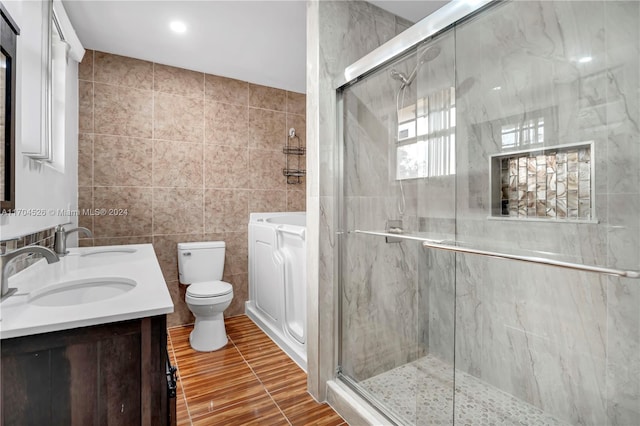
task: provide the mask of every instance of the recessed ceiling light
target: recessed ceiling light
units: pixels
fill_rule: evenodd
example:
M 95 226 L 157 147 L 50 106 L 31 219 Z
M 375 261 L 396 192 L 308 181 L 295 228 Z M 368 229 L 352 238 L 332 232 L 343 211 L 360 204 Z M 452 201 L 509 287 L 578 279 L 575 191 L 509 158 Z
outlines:
M 492 88 L 492 90 L 497 91 L 501 90 L 501 86 L 496 86 Z
M 185 33 L 187 28 L 184 22 L 180 21 L 171 21 L 170 26 L 171 30 L 177 33 Z
M 590 56 L 586 56 L 581 58 L 577 61 L 580 63 L 587 63 L 592 61 L 592 57 Z

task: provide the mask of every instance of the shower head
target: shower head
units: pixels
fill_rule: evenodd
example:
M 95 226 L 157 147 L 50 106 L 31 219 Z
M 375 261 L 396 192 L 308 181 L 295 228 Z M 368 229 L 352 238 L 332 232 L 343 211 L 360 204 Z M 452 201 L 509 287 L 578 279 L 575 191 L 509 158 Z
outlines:
M 424 63 L 429 62 L 435 59 L 441 52 L 441 48 L 438 46 L 432 46 L 423 52 L 419 58 L 415 68 L 407 78 L 405 84 L 410 85 L 413 81 L 417 75 L 418 70 Z
M 420 65 L 426 62 L 429 62 L 435 59 L 441 52 L 441 48 L 438 46 L 433 46 L 429 48 L 420 56 L 418 63 Z
M 474 85 L 476 81 L 474 77 L 469 77 L 463 80 L 464 81 L 459 82 L 455 89 L 456 97 L 460 97 L 464 95 L 469 92 Z
M 402 82 L 402 87 L 403 87 L 408 84 L 407 83 L 407 77 L 404 73 L 400 72 L 395 69 L 391 69 L 390 74 L 391 78 Z

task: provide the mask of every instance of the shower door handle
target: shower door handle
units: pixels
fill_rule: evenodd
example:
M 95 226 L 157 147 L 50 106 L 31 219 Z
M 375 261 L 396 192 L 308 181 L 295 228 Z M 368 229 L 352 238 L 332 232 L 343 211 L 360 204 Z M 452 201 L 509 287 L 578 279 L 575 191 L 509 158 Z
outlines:
M 640 271 L 630 270 L 623 270 L 561 261 L 557 260 L 538 257 L 526 256 L 503 253 L 445 244 L 439 241 L 423 241 L 422 246 L 430 248 L 468 254 L 472 254 L 496 258 L 514 260 L 538 264 L 547 265 L 588 272 L 592 272 L 620 277 L 637 279 L 640 278 Z
M 456 243 L 450 239 L 436 240 L 425 238 L 425 236 L 408 234 L 392 234 L 385 232 L 355 230 L 348 233 L 360 234 L 383 237 L 394 237 L 406 240 L 420 241 L 423 247 L 468 254 L 472 254 L 496 258 L 513 260 L 559 267 L 581 271 L 598 273 L 620 277 L 636 279 L 640 278 L 640 271 L 636 270 L 625 270 L 574 263 L 539 257 L 518 255 L 491 251 L 455 245 Z

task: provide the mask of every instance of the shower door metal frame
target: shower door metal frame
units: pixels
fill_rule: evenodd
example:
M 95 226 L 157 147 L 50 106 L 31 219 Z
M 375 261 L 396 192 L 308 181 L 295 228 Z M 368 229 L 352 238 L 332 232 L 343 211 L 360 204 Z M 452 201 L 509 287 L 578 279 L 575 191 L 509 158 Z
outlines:
M 370 73 L 388 64 L 427 39 L 444 31 L 453 25 L 469 18 L 491 4 L 499 3 L 503 0 L 452 0 L 452 1 L 421 20 L 415 24 L 347 67 L 342 75 L 334 80 L 334 90 L 339 90 L 355 82 Z

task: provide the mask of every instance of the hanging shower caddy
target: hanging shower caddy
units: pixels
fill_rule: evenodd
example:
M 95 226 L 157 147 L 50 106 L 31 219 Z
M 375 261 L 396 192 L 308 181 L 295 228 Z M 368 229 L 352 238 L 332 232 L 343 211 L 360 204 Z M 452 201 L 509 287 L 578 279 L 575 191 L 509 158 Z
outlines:
M 283 170 L 283 175 L 286 176 L 287 184 L 298 184 L 302 183 L 301 178 L 306 175 L 306 170 L 301 165 L 302 156 L 304 156 L 306 152 L 306 148 L 302 146 L 300 138 L 298 137 L 294 128 L 290 128 L 286 144 L 286 146 L 282 149 L 286 159 L 285 167 Z M 291 156 L 295 156 L 296 161 L 295 162 L 296 167 L 294 168 L 292 163 L 294 162 Z

